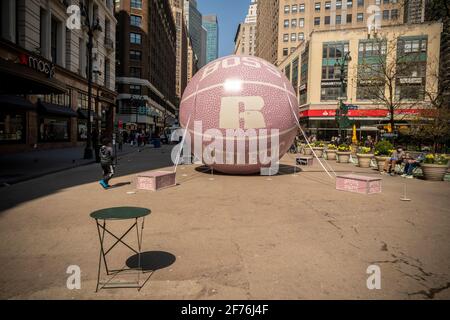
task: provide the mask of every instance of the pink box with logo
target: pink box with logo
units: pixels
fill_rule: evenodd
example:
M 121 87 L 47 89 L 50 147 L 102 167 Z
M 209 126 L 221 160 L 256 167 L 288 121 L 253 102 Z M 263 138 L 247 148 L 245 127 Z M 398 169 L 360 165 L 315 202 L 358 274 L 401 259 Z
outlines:
M 160 189 L 165 188 L 176 185 L 176 181 L 175 179 L 176 173 L 169 171 L 151 171 L 139 174 L 137 178 L 137 189 L 146 190 L 156 191 Z
M 349 174 L 347 175 L 340 175 L 336 177 L 336 189 L 339 190 L 365 194 L 381 193 L 381 178 L 377 177 L 370 177 L 353 174 Z

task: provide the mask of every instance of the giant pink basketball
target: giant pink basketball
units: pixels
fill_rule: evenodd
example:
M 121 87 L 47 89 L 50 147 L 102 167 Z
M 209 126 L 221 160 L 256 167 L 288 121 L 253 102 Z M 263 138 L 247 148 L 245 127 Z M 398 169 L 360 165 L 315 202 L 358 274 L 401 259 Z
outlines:
M 279 139 L 279 146 L 278 159 L 282 157 L 291 146 L 297 133 L 296 113 L 298 109 L 297 97 L 291 83 L 276 67 L 264 60 L 256 57 L 231 55 L 214 61 L 210 63 L 197 72 L 188 85 L 183 95 L 180 107 L 180 123 L 182 127 L 187 129 L 192 143 L 192 152 L 196 158 L 201 160 L 217 171 L 234 174 L 249 174 L 258 172 L 262 167 L 269 167 L 258 156 L 255 163 L 254 145 L 258 145 L 258 152 L 264 151 L 264 139 L 267 139 L 267 153 L 271 153 L 272 142 L 275 137 Z M 238 143 L 245 141 L 245 149 L 239 148 Z M 208 161 L 204 160 L 206 152 L 211 156 Z M 236 137 L 228 135 L 232 130 L 236 133 Z M 210 144 L 214 140 L 214 149 Z M 243 132 L 249 135 L 238 135 Z M 233 144 L 234 148 L 226 148 Z

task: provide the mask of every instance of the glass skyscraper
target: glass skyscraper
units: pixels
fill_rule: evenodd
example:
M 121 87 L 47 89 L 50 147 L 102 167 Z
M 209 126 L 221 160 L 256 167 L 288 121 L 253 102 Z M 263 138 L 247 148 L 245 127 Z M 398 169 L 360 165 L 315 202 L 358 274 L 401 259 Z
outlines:
M 219 48 L 219 29 L 218 20 L 216 15 L 205 15 L 202 22 L 203 26 L 207 31 L 206 55 L 206 63 L 213 61 L 218 58 Z

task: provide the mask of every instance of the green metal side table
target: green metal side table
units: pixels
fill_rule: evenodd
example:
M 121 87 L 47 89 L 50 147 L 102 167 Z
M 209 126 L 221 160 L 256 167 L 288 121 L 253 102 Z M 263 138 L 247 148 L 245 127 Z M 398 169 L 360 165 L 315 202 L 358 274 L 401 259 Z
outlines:
M 96 292 L 100 289 L 117 288 L 137 288 L 139 292 L 147 281 L 149 277 L 148 277 L 141 286 L 140 281 L 140 276 L 142 272 L 141 259 L 141 249 L 145 217 L 151 213 L 150 209 L 135 207 L 116 207 L 112 208 L 107 208 L 90 213 L 91 218 L 95 219 L 99 236 L 100 246 L 100 255 L 98 269 Z M 125 266 L 121 269 L 112 270 L 108 266 L 106 257 L 118 243 L 121 243 L 133 252 L 137 254 L 138 258 L 138 264 L 137 268 L 126 268 Z M 119 237 L 106 228 L 106 221 L 113 221 L 115 220 L 130 220 L 134 222 L 129 229 Z M 129 271 L 137 273 L 137 282 L 123 282 L 113 283 L 112 280 L 120 273 Z M 123 240 L 126 235 L 131 232 L 134 228 L 136 229 L 138 249 L 137 250 Z M 102 259 L 106 270 L 106 273 L 109 278 L 106 282 L 100 282 Z M 106 233 L 113 237 L 116 241 L 107 249 L 105 247 L 105 237 Z M 141 220 L 141 226 L 139 229 L 139 220 Z

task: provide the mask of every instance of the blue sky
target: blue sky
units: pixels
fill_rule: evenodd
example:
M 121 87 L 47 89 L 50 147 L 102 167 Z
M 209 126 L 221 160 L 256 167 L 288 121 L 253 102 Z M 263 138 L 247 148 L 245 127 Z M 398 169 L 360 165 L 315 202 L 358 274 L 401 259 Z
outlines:
M 218 16 L 219 24 L 219 56 L 225 56 L 234 53 L 234 38 L 236 33 L 237 27 L 240 22 L 243 22 L 248 11 L 248 7 L 250 3 L 250 0 L 197 0 L 198 10 L 204 15 L 211 14 L 215 14 Z

